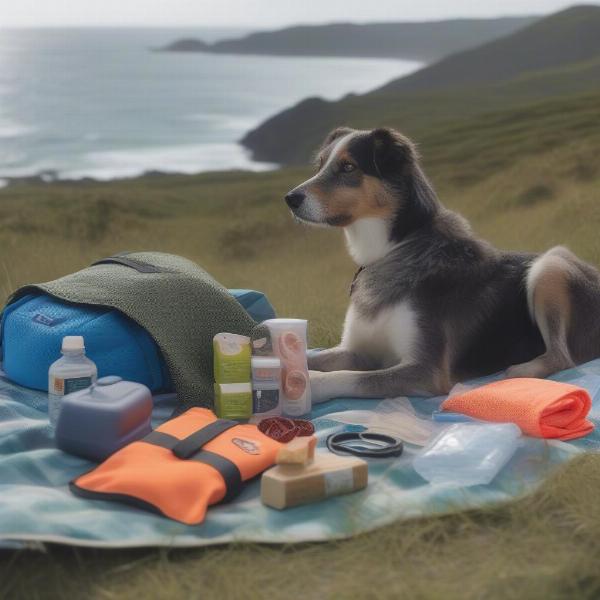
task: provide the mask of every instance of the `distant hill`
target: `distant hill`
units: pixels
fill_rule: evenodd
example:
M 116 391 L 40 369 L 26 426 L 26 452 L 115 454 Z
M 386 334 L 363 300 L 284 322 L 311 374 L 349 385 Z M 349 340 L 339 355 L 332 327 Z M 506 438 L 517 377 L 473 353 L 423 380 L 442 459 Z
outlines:
M 437 63 L 406 77 L 390 82 L 382 90 L 429 90 L 466 84 L 489 83 L 507 80 L 522 73 L 587 60 L 600 54 L 600 6 L 576 6 L 549 16 L 511 34 L 474 49 L 464 51 L 442 59 Z
M 254 33 L 240 38 L 224 40 L 209 44 L 197 39 L 186 38 L 176 41 L 161 49 L 165 51 L 306 56 L 382 57 L 412 59 L 430 62 L 452 53 L 473 47 L 511 33 L 534 22 L 537 17 L 507 17 L 494 19 L 458 19 L 430 22 L 384 23 L 363 24 L 339 23 L 324 25 L 288 27 L 284 29 Z
M 379 89 L 364 95 L 350 95 L 339 101 L 330 102 L 317 98 L 310 98 L 270 118 L 243 138 L 242 143 L 251 150 L 256 158 L 288 164 L 304 163 L 329 129 L 342 124 L 368 128 L 383 125 L 396 126 L 410 135 L 419 136 L 434 123 L 442 127 L 474 115 L 547 98 L 600 89 L 600 6 L 578 6 L 554 14 L 505 37 L 473 49 L 455 54 L 406 77 L 392 81 Z

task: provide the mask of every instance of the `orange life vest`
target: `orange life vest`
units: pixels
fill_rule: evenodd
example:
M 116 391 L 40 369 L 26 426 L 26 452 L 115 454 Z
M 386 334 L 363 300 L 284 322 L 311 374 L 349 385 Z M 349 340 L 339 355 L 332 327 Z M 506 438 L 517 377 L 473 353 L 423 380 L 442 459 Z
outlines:
M 118 451 L 96 468 L 71 482 L 70 487 L 75 494 L 86 498 L 122 501 L 158 513 L 175 520 L 191 525 L 203 522 L 208 505 L 230 500 L 241 491 L 244 482 L 256 476 L 274 464 L 276 455 L 281 444 L 260 432 L 255 425 L 219 419 L 209 409 L 193 408 L 165 423 L 141 440 L 132 443 Z

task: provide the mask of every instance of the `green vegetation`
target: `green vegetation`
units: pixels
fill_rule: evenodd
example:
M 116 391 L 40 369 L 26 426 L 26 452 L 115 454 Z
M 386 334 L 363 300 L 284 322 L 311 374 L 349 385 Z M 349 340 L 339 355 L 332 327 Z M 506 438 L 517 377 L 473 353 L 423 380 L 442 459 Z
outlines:
M 213 549 L 178 551 L 156 550 L 100 551 L 53 548 L 46 554 L 22 553 L 0 555 L 0 597 L 181 598 L 294 598 L 305 592 L 309 598 L 573 598 L 597 598 L 600 592 L 597 558 L 600 547 L 600 457 L 590 454 L 565 467 L 531 497 L 488 510 L 408 521 L 347 541 L 289 547 L 237 545 Z M 303 227 L 292 222 L 281 197 L 309 173 L 306 167 L 261 174 L 235 172 L 185 176 L 156 176 L 106 183 L 18 184 L 0 191 L 0 291 L 5 295 L 22 283 L 51 279 L 84 266 L 92 260 L 123 249 L 155 249 L 182 254 L 199 262 L 228 286 L 254 286 L 266 291 L 281 315 L 309 317 L 312 344 L 327 345 L 337 342 L 347 300 L 347 287 L 355 268 L 345 253 L 340 232 Z M 538 251 L 555 244 L 566 244 L 588 261 L 600 263 L 600 127 L 600 103 L 598 93 L 553 100 L 481 115 L 428 128 L 423 119 L 419 138 L 427 170 L 445 203 L 470 218 L 476 231 L 502 247 Z M 375 124 L 385 124 L 386 114 L 381 114 Z
M 600 53 L 600 40 L 598 33 L 600 26 L 600 6 L 575 6 L 546 17 L 513 33 L 475 48 L 446 57 L 437 63 L 408 76 L 391 82 L 384 86 L 382 90 L 430 90 L 469 85 L 507 81 L 524 73 L 576 63 L 597 57 Z
M 395 127 L 419 140 L 427 156 L 429 139 L 441 140 L 444 136 L 436 131 L 476 118 L 485 121 L 488 113 L 502 111 L 509 118 L 508 110 L 527 111 L 532 103 L 550 102 L 576 94 L 600 93 L 600 7 L 584 6 L 566 10 L 541 20 L 511 35 L 448 57 L 409 76 L 393 81 L 379 89 L 364 95 L 350 95 L 339 101 L 327 101 L 313 97 L 277 114 L 246 135 L 242 141 L 258 159 L 293 164 L 302 164 L 331 128 L 341 124 L 362 128 L 386 125 Z M 594 127 L 594 121 L 586 125 Z

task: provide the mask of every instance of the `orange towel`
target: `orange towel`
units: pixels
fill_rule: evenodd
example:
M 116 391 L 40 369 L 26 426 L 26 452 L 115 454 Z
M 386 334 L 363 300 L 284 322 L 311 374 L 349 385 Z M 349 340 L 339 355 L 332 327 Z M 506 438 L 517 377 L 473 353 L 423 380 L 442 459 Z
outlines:
M 591 407 L 591 399 L 587 391 L 573 385 L 549 380 L 530 378 L 514 378 L 491 383 L 464 393 L 449 397 L 442 405 L 443 410 L 462 413 L 481 420 L 499 422 L 512 422 L 518 425 L 524 434 L 539 437 L 567 440 L 585 436 L 594 429 L 594 425 L 586 417 Z

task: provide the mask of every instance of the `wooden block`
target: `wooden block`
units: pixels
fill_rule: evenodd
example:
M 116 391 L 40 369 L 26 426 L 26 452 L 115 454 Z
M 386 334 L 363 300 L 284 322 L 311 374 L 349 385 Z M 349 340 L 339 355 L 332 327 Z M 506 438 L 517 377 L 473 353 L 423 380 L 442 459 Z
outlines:
M 281 447 L 278 452 L 276 458 L 276 464 L 306 465 L 312 461 L 314 457 L 317 440 L 316 436 L 304 436 L 297 437 Z
M 328 453 L 316 453 L 314 461 L 305 466 L 288 464 L 277 465 L 264 473 L 261 480 L 261 499 L 264 504 L 274 508 L 281 509 L 322 500 L 326 498 L 359 490 L 365 488 L 368 482 L 368 467 L 365 461 L 356 457 L 343 457 Z

